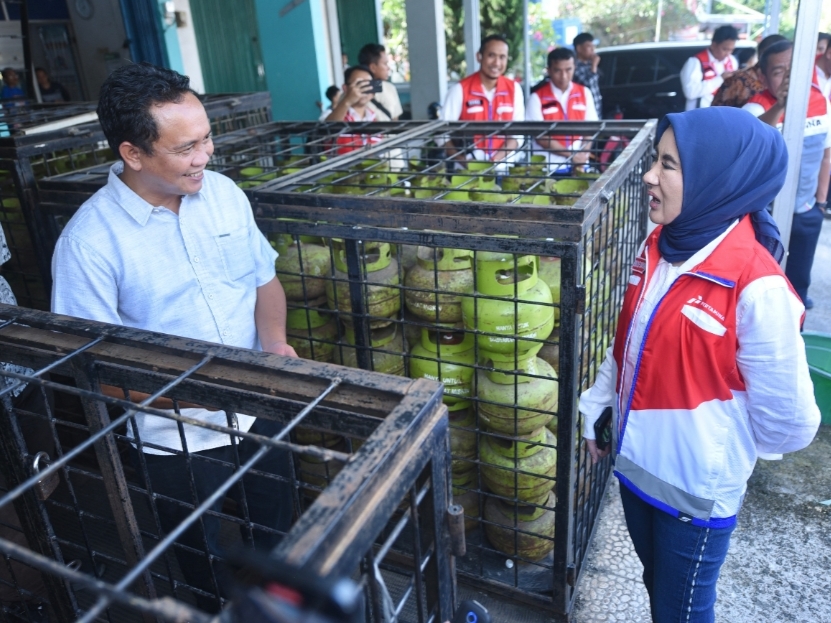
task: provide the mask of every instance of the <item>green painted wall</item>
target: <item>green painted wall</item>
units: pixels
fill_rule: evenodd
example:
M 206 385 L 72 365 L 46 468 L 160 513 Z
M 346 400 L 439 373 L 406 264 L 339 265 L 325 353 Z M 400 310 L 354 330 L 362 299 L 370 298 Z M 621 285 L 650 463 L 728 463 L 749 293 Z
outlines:
M 337 6 L 339 21 L 339 30 L 342 52 L 348 56 L 349 64 L 354 65 L 358 63 L 358 53 L 363 46 L 368 43 L 380 43 L 378 39 L 378 18 L 375 0 L 337 0 Z
M 322 12 L 321 0 L 254 0 L 268 88 L 272 96 L 273 119 L 278 120 L 316 120 L 320 113 L 315 102 L 324 100 L 323 95 L 328 84 L 327 40 Z
M 267 89 L 254 0 L 190 0 L 191 9 L 206 93 L 222 93 L 262 91 Z

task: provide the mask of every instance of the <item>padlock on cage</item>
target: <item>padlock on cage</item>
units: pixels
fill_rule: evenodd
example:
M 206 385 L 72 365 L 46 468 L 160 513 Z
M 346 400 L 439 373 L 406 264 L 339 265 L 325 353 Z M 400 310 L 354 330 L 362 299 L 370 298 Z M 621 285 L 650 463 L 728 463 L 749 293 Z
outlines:
M 39 499 L 43 501 L 47 500 L 54 492 L 60 483 L 60 478 L 59 473 L 55 471 L 43 478 L 39 479 L 34 489 Z M 39 473 L 41 469 L 47 468 L 51 462 L 49 455 L 45 452 L 38 452 L 35 456 L 33 461 L 32 468 L 35 474 Z

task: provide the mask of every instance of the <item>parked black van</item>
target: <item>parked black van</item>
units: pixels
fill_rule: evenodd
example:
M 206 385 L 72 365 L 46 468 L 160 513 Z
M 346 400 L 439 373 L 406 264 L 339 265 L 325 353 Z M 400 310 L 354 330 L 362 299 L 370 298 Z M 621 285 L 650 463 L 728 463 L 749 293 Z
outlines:
M 667 113 L 684 111 L 686 102 L 681 86 L 680 71 L 688 58 L 709 46 L 707 41 L 690 42 L 667 42 L 635 44 L 598 49 L 597 53 L 601 56 L 599 84 L 603 98 L 604 117 L 611 118 L 618 108 L 625 119 L 640 119 L 659 118 Z M 743 66 L 755 50 L 755 42 L 738 41 L 734 54 Z

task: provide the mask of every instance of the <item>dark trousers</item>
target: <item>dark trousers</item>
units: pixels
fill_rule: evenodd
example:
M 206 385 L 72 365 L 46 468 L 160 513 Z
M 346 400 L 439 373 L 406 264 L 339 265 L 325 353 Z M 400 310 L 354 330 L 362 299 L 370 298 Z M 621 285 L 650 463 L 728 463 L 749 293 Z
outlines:
M 164 536 L 172 531 L 192 512 L 193 508 L 215 492 L 232 474 L 235 468 L 234 449 L 230 445 L 191 454 L 191 468 L 185 456 L 143 454 L 154 493 L 185 502 L 186 506 L 167 500 L 157 499 L 156 503 Z M 236 501 L 241 516 L 244 503 L 251 521 L 284 533 L 290 528 L 293 514 L 289 453 L 273 449 L 252 469 L 282 476 L 286 481 L 249 473 L 243 477 L 244 499 L 238 482 L 227 494 Z M 206 546 L 211 555 L 222 556 L 223 552 L 218 542 L 221 525 L 220 518 L 206 514 L 178 539 L 177 543 L 196 549 L 199 553 L 174 546 L 175 554 L 188 585 L 215 595 L 213 599 L 197 594 L 197 605 L 206 612 L 213 612 L 219 609 L 218 595 L 227 596 L 223 586 L 214 584 L 215 573 L 223 568 L 220 562 L 214 561 L 210 564 L 205 554 Z M 253 532 L 254 548 L 267 552 L 277 545 L 282 536 L 254 527 Z M 249 432 L 270 437 L 277 434 L 281 428 L 278 423 L 258 418 Z M 254 442 L 243 440 L 239 445 L 239 461 L 242 465 L 261 448 Z M 223 504 L 221 499 L 210 508 L 219 513 Z M 191 469 L 197 500 L 195 504 L 190 477 Z M 243 539 L 247 540 L 248 530 L 240 526 Z M 134 458 L 138 462 L 137 451 Z
M 823 212 L 816 206 L 809 211 L 794 215 L 792 225 L 785 273 L 792 285 L 803 302 L 807 299 L 811 278 L 811 270 L 823 222 Z
M 644 567 L 643 579 L 649 595 L 653 623 L 713 623 L 717 579 L 728 550 L 730 538 L 735 526 L 724 528 L 706 528 L 694 526 L 646 503 L 622 484 L 620 488 L 627 527 L 637 554 Z

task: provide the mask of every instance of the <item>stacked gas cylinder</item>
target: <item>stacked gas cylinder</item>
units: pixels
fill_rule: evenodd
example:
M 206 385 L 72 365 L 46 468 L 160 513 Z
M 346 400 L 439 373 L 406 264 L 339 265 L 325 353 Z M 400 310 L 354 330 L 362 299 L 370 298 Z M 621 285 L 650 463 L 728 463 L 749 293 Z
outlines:
M 555 321 L 552 290 L 539 274 L 540 259 L 531 255 L 519 256 L 508 253 L 480 252 L 476 258 L 475 297 L 465 298 L 462 305 L 465 328 L 476 332 L 480 367 L 477 371 L 477 394 L 480 420 L 489 434 L 481 436 L 479 447 L 482 479 L 495 496 L 489 496 L 485 506 L 485 531 L 495 548 L 507 554 L 533 560 L 544 558 L 553 548 L 555 498 L 552 490 L 556 473 L 556 413 L 558 398 L 557 374 L 550 364 L 537 356 L 543 345 L 553 332 Z

